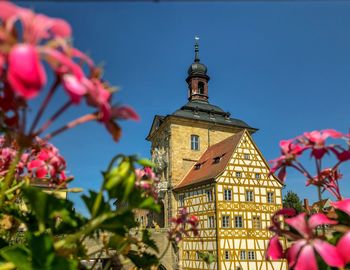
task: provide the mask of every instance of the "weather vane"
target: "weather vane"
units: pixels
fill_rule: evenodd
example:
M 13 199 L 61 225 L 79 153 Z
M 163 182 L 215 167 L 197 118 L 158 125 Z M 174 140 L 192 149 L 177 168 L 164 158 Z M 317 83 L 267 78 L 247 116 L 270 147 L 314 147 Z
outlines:
M 195 62 L 199 62 L 199 45 L 198 40 L 199 42 L 199 36 L 196 35 L 195 38 Z

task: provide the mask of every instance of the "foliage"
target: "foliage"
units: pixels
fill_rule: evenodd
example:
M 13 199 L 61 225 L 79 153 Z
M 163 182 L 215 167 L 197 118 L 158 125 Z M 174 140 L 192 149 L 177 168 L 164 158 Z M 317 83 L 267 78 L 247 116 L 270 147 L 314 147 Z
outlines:
M 279 171 L 278 175 L 283 182 L 286 178 L 287 168 L 293 168 L 300 172 L 306 179 L 306 186 L 315 186 L 321 202 L 323 193 L 327 190 L 338 201 L 331 203 L 335 211 L 314 213 L 298 213 L 294 208 L 284 208 L 275 213 L 272 218 L 272 223 L 269 229 L 276 234 L 270 240 L 266 255 L 267 259 L 287 259 L 290 268 L 298 270 L 307 269 L 313 270 L 318 269 L 329 269 L 333 268 L 350 269 L 350 255 L 348 251 L 350 247 L 350 199 L 343 198 L 339 185 L 339 181 L 342 176 L 339 171 L 341 164 L 350 160 L 350 149 L 349 144 L 350 134 L 343 134 L 334 130 L 328 130 L 308 132 L 291 140 L 281 141 L 281 156 L 273 161 L 273 166 L 270 173 Z M 309 152 L 316 165 L 315 176 L 300 162 L 300 156 Z M 325 155 L 332 155 L 328 162 L 334 161 L 333 166 L 325 167 L 326 162 Z M 282 236 L 288 241 L 287 248 L 284 248 L 280 241 Z M 337 140 L 337 143 L 327 144 L 327 139 Z
M 292 191 L 288 191 L 286 195 L 284 196 L 283 201 L 283 207 L 286 208 L 291 208 L 295 209 L 297 213 L 299 213 L 303 212 L 303 209 L 302 202 L 299 197 L 296 193 Z
M 117 121 L 125 119 L 138 120 L 138 116 L 131 107 L 112 105 L 112 96 L 115 91 L 102 77 L 102 70 L 86 55 L 72 45 L 71 27 L 66 21 L 37 14 L 31 10 L 19 7 L 3 0 L 0 4 L 0 176 L 0 269 L 21 269 L 25 270 L 38 269 L 86 269 L 82 261 L 103 256 L 108 257 L 104 269 L 120 269 L 126 264 L 130 264 L 139 269 L 150 269 L 158 265 L 167 250 L 160 251 L 148 230 L 139 228 L 139 224 L 135 220 L 135 211 L 142 210 L 158 212 L 161 208 L 157 202 L 157 186 L 158 180 L 152 169 L 153 165 L 150 161 L 132 156 L 119 155 L 112 159 L 108 167 L 102 174 L 101 186 L 99 191 L 90 190 L 81 197 L 89 212 L 89 216 L 85 217 L 76 212 L 71 201 L 56 195 L 60 192 L 77 191 L 77 189 L 68 189 L 67 184 L 73 178 L 65 176 L 66 162 L 49 140 L 67 130 L 89 121 L 101 122 L 116 142 L 120 137 L 121 131 Z M 198 234 L 198 219 L 183 210 L 180 216 L 174 219 L 174 228 L 169 229 L 169 246 L 177 244 L 182 235 Z M 77 118 L 60 127 L 49 131 L 55 121 L 70 107 L 78 105 L 84 100 L 93 111 Z M 45 111 L 54 95 L 61 87 L 68 98 L 47 121 L 41 121 Z M 45 93 L 45 88 L 49 88 L 32 121 L 29 125 L 27 115 L 32 112 L 30 101 Z M 86 242 L 91 238 L 102 244 L 92 253 L 87 249 Z M 49 87 L 47 72 L 53 72 L 53 82 Z M 46 192 L 38 185 L 51 191 Z M 96 262 L 90 268 L 96 267 Z

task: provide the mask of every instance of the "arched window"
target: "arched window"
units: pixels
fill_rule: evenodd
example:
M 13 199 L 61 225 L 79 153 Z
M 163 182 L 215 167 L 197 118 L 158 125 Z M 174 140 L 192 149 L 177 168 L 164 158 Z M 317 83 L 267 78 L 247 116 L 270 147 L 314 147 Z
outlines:
M 198 82 L 198 93 L 200 94 L 204 94 L 204 83 L 202 82 Z
M 199 150 L 199 136 L 197 135 L 191 135 L 191 150 Z

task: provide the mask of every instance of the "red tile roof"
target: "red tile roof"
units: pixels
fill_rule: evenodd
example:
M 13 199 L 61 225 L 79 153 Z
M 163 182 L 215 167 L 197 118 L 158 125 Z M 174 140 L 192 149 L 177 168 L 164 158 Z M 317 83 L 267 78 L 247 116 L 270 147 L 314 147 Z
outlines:
M 191 169 L 184 178 L 175 188 L 175 190 L 183 188 L 192 185 L 196 184 L 201 183 L 208 180 L 213 180 L 221 174 L 225 169 L 235 149 L 243 135 L 245 131 L 244 129 L 238 133 L 208 148 L 203 154 L 199 160 Z M 220 161 L 215 163 L 215 159 Z

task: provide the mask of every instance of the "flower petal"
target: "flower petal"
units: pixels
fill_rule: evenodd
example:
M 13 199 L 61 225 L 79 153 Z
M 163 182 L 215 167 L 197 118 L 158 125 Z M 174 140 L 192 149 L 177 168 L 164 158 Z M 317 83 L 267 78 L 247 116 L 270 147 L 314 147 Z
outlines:
M 309 245 L 305 245 L 302 249 L 297 259 L 297 262 L 294 269 L 297 270 L 318 270 L 318 268 L 315 255 L 314 252 L 313 247 Z
M 308 221 L 309 225 L 309 227 L 313 229 L 317 227 L 317 226 L 324 225 L 333 225 L 338 223 L 337 221 L 329 219 L 327 216 L 321 213 L 316 213 L 311 216 Z
M 337 244 L 337 248 L 338 252 L 343 259 L 344 263 L 347 264 L 350 262 L 350 251 L 349 253 L 350 247 L 350 231 L 346 233 L 340 238 L 340 239 Z
M 328 137 L 335 138 L 333 139 L 341 138 L 345 136 L 344 134 L 333 129 L 324 129 L 326 130 L 322 130 L 323 135 L 327 138 Z
M 112 120 L 113 118 L 126 120 L 130 119 L 132 120 L 139 121 L 140 119 L 138 115 L 133 108 L 132 108 L 128 106 L 121 106 L 119 107 L 113 108 L 111 112 L 111 116 Z
M 344 212 L 350 216 L 350 199 L 344 199 L 346 200 L 336 201 L 338 202 L 333 202 L 331 203 L 333 207 L 334 206 L 337 209 L 343 212 Z
M 271 259 L 274 260 L 283 258 L 283 249 L 281 244 L 277 235 L 273 237 L 272 237 L 269 242 L 266 253 L 266 255 L 265 255 L 267 260 Z
M 74 76 L 69 74 L 65 74 L 62 80 L 64 88 L 70 97 L 72 102 L 76 104 L 79 104 L 81 99 L 87 92 L 87 91 L 84 85 L 78 81 L 78 79 Z
M 309 235 L 310 231 L 308 227 L 305 219 L 306 217 L 306 213 L 302 213 L 294 217 L 285 219 L 285 223 L 286 223 L 298 231 L 301 235 L 305 236 L 305 237 Z
M 61 38 L 66 38 L 71 36 L 72 32 L 71 28 L 68 22 L 62 19 L 52 19 L 52 23 L 51 32 L 56 36 L 63 37 Z
M 15 15 L 16 15 L 17 11 L 17 6 L 7 1 L 0 1 L 0 20 L 1 18 L 4 22 L 5 21 Z
M 289 264 L 290 268 L 293 268 L 297 262 L 298 258 L 298 256 L 302 247 L 307 243 L 306 240 L 299 240 L 295 242 L 294 242 L 291 247 L 289 247 L 286 253 L 286 257 Z
M 45 84 L 46 82 L 46 76 L 44 68 L 41 63 L 40 59 L 35 47 L 31 45 L 25 44 L 20 44 L 13 47 L 9 55 L 8 80 L 11 86 L 16 93 L 22 96 L 27 99 L 30 99 L 36 96 Z
M 319 239 L 315 239 L 314 241 L 313 239 L 313 245 L 317 251 L 323 259 L 329 266 L 336 267 L 342 267 L 345 265 L 344 264 L 343 260 L 336 247 L 332 245 L 325 241 L 323 241 Z

